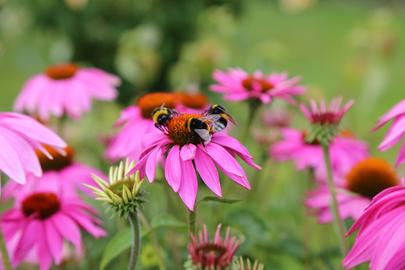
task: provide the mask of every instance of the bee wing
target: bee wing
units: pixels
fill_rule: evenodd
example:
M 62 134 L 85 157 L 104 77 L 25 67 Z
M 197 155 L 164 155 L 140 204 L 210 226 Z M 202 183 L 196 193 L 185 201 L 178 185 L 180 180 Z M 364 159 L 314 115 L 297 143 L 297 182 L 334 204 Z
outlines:
M 217 121 L 221 118 L 221 116 L 217 114 L 208 114 L 201 118 L 202 121 L 216 122 Z
M 211 136 L 210 132 L 206 129 L 194 129 L 194 133 L 195 131 L 204 142 L 205 143 L 207 143 L 211 141 L 212 134 Z

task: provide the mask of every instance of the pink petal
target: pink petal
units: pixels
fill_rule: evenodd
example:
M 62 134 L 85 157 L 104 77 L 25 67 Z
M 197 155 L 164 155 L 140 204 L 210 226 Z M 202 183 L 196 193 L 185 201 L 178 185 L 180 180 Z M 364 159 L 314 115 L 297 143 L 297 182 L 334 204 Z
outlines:
M 162 153 L 162 151 L 160 147 L 158 147 L 152 151 L 150 153 L 146 163 L 145 169 L 147 178 L 148 178 L 149 182 L 153 182 L 155 177 L 156 169 L 158 163 L 161 157 Z
M 92 218 L 88 214 L 84 214 L 82 210 L 78 208 L 76 211 L 68 211 L 67 214 L 71 217 L 85 230 L 89 233 L 95 237 L 101 237 L 106 235 L 106 232 L 101 228 L 97 226 L 92 222 Z
M 232 155 L 221 146 L 212 142 L 205 147 L 206 151 L 211 158 L 213 158 L 218 165 L 219 165 L 225 170 L 230 173 L 240 176 L 244 176 L 245 174 L 242 168 L 232 156 Z
M 14 252 L 13 261 L 15 264 L 19 264 L 28 254 L 35 246 L 36 245 L 40 238 L 45 237 L 42 230 L 42 225 L 40 221 L 34 220 L 30 222 L 29 222 L 25 228 L 23 228 L 21 232 L 22 234 Z
M 48 220 L 49 221 L 45 221 L 45 229 L 47 241 L 48 246 L 49 246 L 50 253 L 51 253 L 54 259 L 56 264 L 60 264 L 62 260 L 63 242 L 63 240 L 61 236 L 57 230 L 54 226 L 53 222 Z
M 196 173 L 192 161 L 188 160 L 189 161 L 185 161 L 181 162 L 182 166 L 182 178 L 180 188 L 178 193 L 181 198 L 189 210 L 193 211 L 197 195 L 198 187 L 198 185 Z
M 196 169 L 204 182 L 217 196 L 221 197 L 222 195 L 221 185 L 220 184 L 218 172 L 212 159 L 206 154 L 204 150 L 198 148 L 196 152 L 194 161 Z
M 182 145 L 180 155 L 182 160 L 184 161 L 188 160 L 192 160 L 193 159 L 195 155 L 196 147 L 194 144 L 188 144 L 183 146 Z
M 178 192 L 180 187 L 182 176 L 181 164 L 179 147 L 178 145 L 174 145 L 169 151 L 165 164 L 165 177 L 168 183 L 172 189 L 176 192 Z
M 376 125 L 373 129 L 374 130 L 376 130 L 380 128 L 384 125 L 389 121 L 395 118 L 404 114 L 405 114 L 405 100 L 402 100 L 391 109 L 379 119 L 377 124 Z
M 52 221 L 55 227 L 62 236 L 73 244 L 78 250 L 82 250 L 81 237 L 79 228 L 75 222 L 69 217 L 64 214 L 60 213 L 53 215 L 51 222 Z

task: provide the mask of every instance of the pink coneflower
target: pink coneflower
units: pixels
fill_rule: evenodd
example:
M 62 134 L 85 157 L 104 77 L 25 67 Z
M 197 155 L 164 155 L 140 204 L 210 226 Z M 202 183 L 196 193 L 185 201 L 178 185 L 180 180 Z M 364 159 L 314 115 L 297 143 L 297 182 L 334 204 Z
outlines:
M 40 190 L 35 190 L 18 199 L 14 207 L 3 214 L 0 219 L 0 223 L 9 249 L 14 267 L 26 260 L 39 264 L 41 270 L 46 270 L 51 268 L 52 264 L 58 265 L 62 262 L 63 249 L 64 243 L 68 242 L 74 246 L 77 251 L 82 251 L 82 245 L 80 229 L 82 229 L 95 237 L 100 237 L 105 235 L 105 231 L 99 227 L 100 222 L 96 217 L 96 211 L 76 197 L 66 196 L 62 191 L 54 192 L 52 188 L 47 189 L 44 187 Z
M 121 83 L 119 78 L 100 69 L 94 68 L 81 68 L 73 64 L 63 64 L 48 67 L 43 74 L 37 74 L 27 81 L 16 101 L 14 109 L 20 112 L 26 112 L 37 115 L 44 120 L 48 120 L 51 116 L 55 116 L 59 118 L 65 115 L 78 120 L 84 113 L 90 111 L 92 100 L 113 100 L 117 95 L 116 87 Z
M 269 153 L 270 157 L 276 160 L 283 161 L 290 160 L 294 162 L 296 167 L 298 170 L 309 169 L 313 169 L 319 179 L 325 179 L 326 173 L 323 156 L 322 147 L 318 141 L 308 142 L 307 139 L 307 132 L 305 132 L 289 128 L 281 129 L 281 133 L 284 138 L 270 147 Z M 357 162 L 365 158 L 369 155 L 366 143 L 355 138 L 347 132 L 342 132 L 330 143 L 330 153 L 333 169 L 335 174 L 340 175 L 346 174 L 351 167 Z
M 405 236 L 403 226 L 405 223 L 405 187 L 401 186 L 396 186 L 385 190 L 374 197 L 371 203 L 360 218 L 356 222 L 349 231 L 348 234 L 352 234 L 354 231 L 358 231 L 354 245 L 342 263 L 346 269 L 350 269 L 362 263 L 369 262 L 370 270 L 382 270 L 405 269 L 405 261 L 403 255 L 405 251 Z
M 405 134 L 405 100 L 403 100 L 396 105 L 388 112 L 380 118 L 377 124 L 373 129 L 376 130 L 380 128 L 386 124 L 390 121 L 393 122 L 389 130 L 384 139 L 379 146 L 380 151 L 385 151 L 401 141 Z M 405 142 L 401 148 L 395 165 L 399 165 L 405 162 Z
M 234 68 L 226 72 L 218 70 L 213 73 L 213 77 L 217 84 L 212 86 L 210 90 L 224 94 L 224 99 L 234 101 L 248 100 L 251 99 L 258 100 L 266 104 L 270 103 L 274 98 L 278 98 L 293 102 L 293 96 L 304 94 L 305 88 L 297 84 L 301 80 L 296 77 L 289 79 L 287 73 L 274 73 L 267 75 L 263 74 L 260 70 L 250 74 L 239 68 Z
M 120 117 L 115 124 L 116 127 L 121 127 L 121 129 L 111 140 L 105 154 L 108 159 L 114 161 L 128 157 L 134 160 L 138 160 L 143 149 L 143 145 L 140 139 L 134 139 L 134 137 L 142 138 L 146 134 L 155 132 L 159 132 L 155 127 L 151 116 L 154 109 L 163 105 L 168 108 L 175 108 L 180 111 L 185 111 L 189 109 L 200 110 L 207 108 L 207 98 L 201 94 L 189 94 L 180 92 L 176 93 L 157 92 L 155 93 L 147 94 L 138 99 L 137 104 L 130 106 L 123 110 Z
M 31 173 L 36 176 L 41 176 L 42 172 L 41 167 L 34 149 L 38 149 L 43 153 L 49 156 L 48 151 L 41 144 L 52 146 L 60 149 L 66 146 L 65 142 L 50 130 L 39 123 L 30 117 L 14 113 L 0 113 L 0 172 L 3 172 L 13 180 L 22 184 L 26 182 L 26 174 Z
M 300 108 L 305 116 L 312 124 L 325 125 L 335 125 L 333 126 L 339 125 L 343 117 L 346 113 L 352 106 L 354 102 L 352 100 L 346 103 L 343 107 L 341 106 L 342 98 L 334 98 L 328 107 L 325 102 L 326 101 L 322 101 L 318 104 L 313 100 L 310 101 L 310 106 L 306 107 L 305 105 L 301 104 Z
M 74 161 L 74 152 L 73 148 L 68 146 L 69 147 L 64 148 L 64 153 L 62 154 L 49 147 L 45 147 L 52 156 L 52 160 L 37 150 L 37 154 L 44 174 L 40 178 L 31 174 L 27 176 L 27 183 L 23 185 L 18 184 L 14 182 L 9 182 L 5 187 L 3 193 L 3 198 L 7 199 L 10 197 L 19 197 L 24 196 L 24 194 L 32 190 L 36 190 L 44 186 L 53 186 L 72 196 L 76 195 L 78 190 L 81 190 L 90 195 L 91 193 L 83 184 L 92 184 L 92 174 L 93 174 L 103 177 L 105 176 L 98 170 L 81 163 Z
M 191 239 L 188 247 L 188 251 L 191 258 L 192 265 L 196 267 L 201 267 L 198 269 L 205 270 L 215 269 L 218 270 L 224 270 L 231 266 L 234 256 L 240 244 L 240 240 L 235 237 L 230 235 L 230 227 L 227 228 L 226 235 L 224 239 L 221 238 L 221 225 L 218 225 L 215 235 L 214 239 L 212 240 L 209 239 L 209 235 L 206 227 L 204 224 L 203 230 L 197 235 L 191 235 Z
M 200 137 L 193 131 L 188 129 L 186 125 L 191 118 L 202 118 L 203 114 L 184 113 L 175 115 L 168 121 L 165 132 L 156 133 L 151 135 L 145 135 L 145 148 L 140 156 L 140 160 L 132 171 L 140 170 L 141 176 L 146 175 L 150 182 L 154 181 L 157 166 L 162 160 L 166 180 L 173 190 L 178 193 L 182 200 L 190 210 L 193 210 L 198 188 L 198 184 L 196 170 L 205 184 L 218 196 L 222 196 L 222 192 L 218 172 L 216 166 L 226 175 L 232 180 L 250 190 L 250 185 L 246 173 L 234 156 L 238 156 L 249 165 L 256 169 L 261 168 L 253 162 L 253 158 L 245 147 L 237 140 L 224 133 L 213 133 L 210 142 L 203 143 Z
M 373 197 L 382 191 L 386 189 L 399 184 L 399 179 L 391 165 L 383 159 L 370 157 L 361 161 L 354 165 L 343 180 L 338 182 L 337 189 L 337 197 L 341 219 L 351 218 L 356 221 L 362 214 L 364 210 L 370 203 Z M 318 217 L 320 223 L 327 223 L 332 221 L 332 213 L 330 212 L 331 194 L 324 183 L 318 189 L 310 193 L 306 203 L 308 207 L 314 210 Z

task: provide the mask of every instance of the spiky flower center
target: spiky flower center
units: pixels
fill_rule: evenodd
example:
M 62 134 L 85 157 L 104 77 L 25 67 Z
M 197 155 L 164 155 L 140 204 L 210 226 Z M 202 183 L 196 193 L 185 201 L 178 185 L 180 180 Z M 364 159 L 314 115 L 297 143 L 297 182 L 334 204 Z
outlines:
M 204 94 L 198 93 L 194 94 L 182 92 L 177 92 L 173 95 L 175 95 L 177 101 L 183 105 L 189 108 L 196 109 L 203 109 L 207 106 L 208 102 L 207 98 Z
M 394 170 L 390 164 L 384 160 L 379 158 L 375 158 L 371 157 L 364 160 L 356 164 L 351 170 L 346 177 L 349 190 L 371 199 L 376 195 L 387 188 L 394 186 L 399 184 L 399 180 Z
M 246 90 L 253 91 L 254 89 L 254 85 L 259 85 L 260 87 L 260 92 L 267 92 L 273 89 L 274 85 L 268 81 L 262 78 L 257 78 L 251 75 L 249 75 L 249 76 L 244 79 L 243 78 L 242 84 Z
M 231 261 L 224 257 L 227 252 L 227 248 L 221 245 L 213 243 L 208 243 L 200 246 L 196 248 L 196 254 L 198 255 L 198 259 L 195 258 L 194 264 L 200 265 L 204 269 L 223 269 L 231 264 Z M 211 267 L 217 267 L 215 268 L 209 268 Z
M 136 183 L 136 182 L 132 180 L 127 179 L 129 180 L 126 180 L 118 181 L 110 185 L 109 188 L 113 193 L 119 196 L 123 195 L 122 194 L 123 186 L 126 186 L 131 191 Z
M 22 210 L 23 214 L 27 217 L 32 217 L 37 218 L 42 220 L 46 219 L 50 217 L 54 214 L 59 211 L 60 207 L 60 202 L 56 194 L 49 192 L 37 192 L 39 193 L 34 193 L 25 198 L 22 202 Z
M 138 102 L 137 100 L 137 105 L 138 105 L 141 111 L 142 116 L 145 118 L 151 118 L 153 110 L 163 105 L 168 108 L 175 108 L 176 104 L 175 98 L 173 94 L 172 93 L 156 92 L 154 93 L 146 94 L 139 98 Z
M 58 65 L 54 65 L 49 67 L 45 70 L 46 75 L 50 78 L 54 80 L 62 80 L 72 78 L 76 73 L 79 69 L 75 64 L 62 64 Z
M 65 148 L 64 149 L 64 153 L 60 153 L 55 149 L 49 146 L 44 146 L 45 149 L 49 152 L 53 159 L 49 159 L 48 157 L 38 150 L 36 151 L 41 167 L 44 172 L 51 171 L 59 171 L 69 166 L 73 163 L 74 154 L 74 150 L 73 148 L 69 146 Z
M 193 131 L 188 129 L 187 126 L 189 119 L 194 118 L 201 118 L 203 114 L 180 114 L 175 116 L 167 122 L 167 128 L 168 136 L 172 139 L 174 143 L 181 146 L 192 143 L 193 144 L 198 144 L 202 142 L 202 139 Z

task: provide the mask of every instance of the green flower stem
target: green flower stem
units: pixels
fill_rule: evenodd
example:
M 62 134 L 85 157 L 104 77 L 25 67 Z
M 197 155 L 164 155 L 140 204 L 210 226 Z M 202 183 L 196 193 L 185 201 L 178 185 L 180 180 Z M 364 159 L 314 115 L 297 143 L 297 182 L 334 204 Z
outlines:
M 3 265 L 5 270 L 11 270 L 13 269 L 11 263 L 11 262 L 7 249 L 5 239 L 3 233 L 3 232 L 0 228 L 0 252 Z M 1 184 L 2 175 L 0 171 L 0 173 L 0 190 L 1 188 Z
M 188 210 L 188 217 L 189 231 L 190 236 L 191 234 L 195 235 L 196 231 L 196 209 L 195 207 L 194 211 Z
M 14 268 L 12 268 L 9 256 L 7 250 L 3 233 L 1 230 L 0 235 L 0 251 L 3 264 L 5 270 L 11 270 Z
M 251 128 L 257 112 L 260 104 L 260 102 L 256 100 L 249 100 L 248 106 L 249 105 L 248 111 L 248 115 L 247 120 L 244 131 L 242 133 L 241 138 L 241 142 L 244 143 L 245 143 L 246 140 L 250 133 Z
M 154 249 L 158 260 L 159 268 L 161 270 L 166 270 L 163 257 L 161 252 L 159 243 L 154 230 L 152 228 L 144 214 L 141 212 L 139 212 L 139 217 L 141 221 L 142 225 L 146 230 L 150 232 L 149 234 L 150 234 L 152 245 Z
M 333 216 L 333 219 L 336 232 L 338 234 L 339 240 L 340 249 L 343 256 L 346 256 L 347 250 L 345 239 L 345 228 L 341 219 L 338 206 L 337 195 L 335 185 L 333 179 L 332 169 L 330 156 L 329 145 L 322 144 L 323 154 L 326 168 L 327 172 L 327 181 L 328 187 L 332 197 L 331 205 L 330 205 Z
M 128 270 L 135 270 L 136 268 L 137 261 L 140 253 L 141 243 L 141 239 L 140 224 L 138 216 L 138 212 L 131 214 L 128 216 L 128 220 L 130 224 L 131 230 L 131 247 L 130 258 L 128 266 Z

